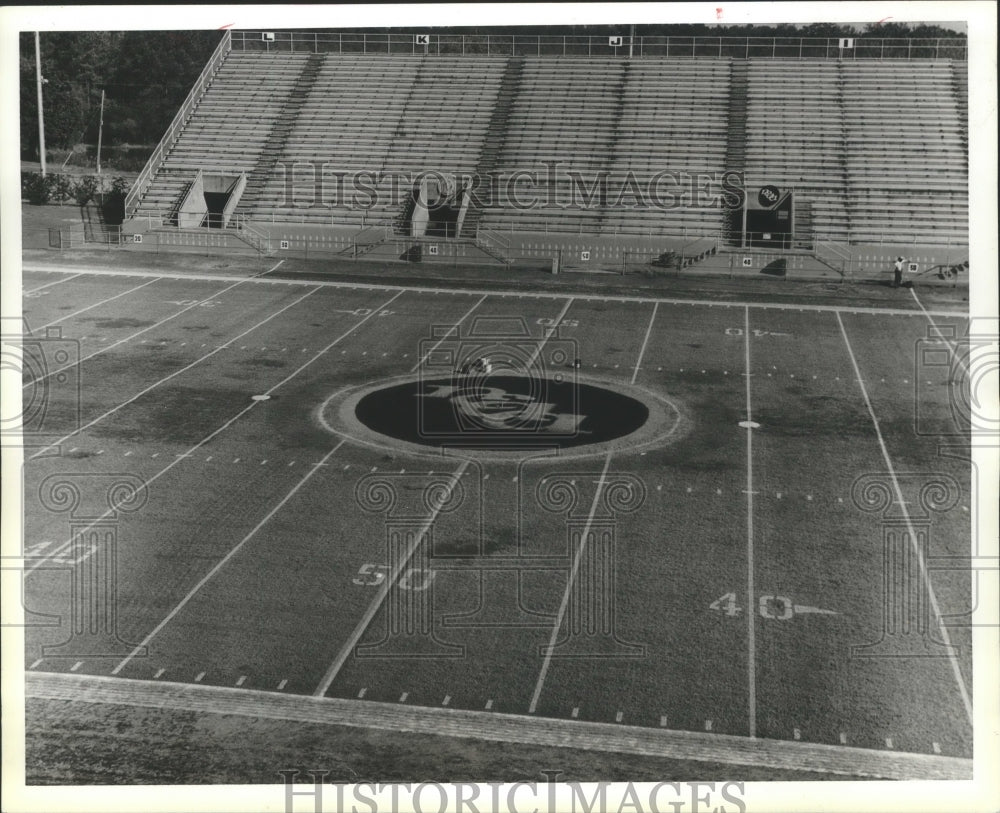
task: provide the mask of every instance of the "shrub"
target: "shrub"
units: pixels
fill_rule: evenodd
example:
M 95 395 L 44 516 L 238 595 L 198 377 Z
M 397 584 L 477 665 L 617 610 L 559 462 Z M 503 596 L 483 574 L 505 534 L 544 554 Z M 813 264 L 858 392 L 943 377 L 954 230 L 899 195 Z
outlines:
M 26 172 L 22 174 L 22 198 L 32 205 L 43 205 L 49 202 L 51 195 L 51 189 L 49 181 L 39 173 L 31 172 Z
M 112 194 L 119 194 L 123 197 L 126 197 L 131 187 L 131 181 L 120 176 L 117 176 L 112 180 L 111 189 Z
M 73 191 L 73 196 L 76 202 L 80 206 L 84 206 L 92 200 L 93 200 L 98 187 L 97 180 L 92 176 L 84 176 L 79 179 L 74 186 Z
M 62 203 L 70 200 L 73 196 L 73 183 L 72 178 L 66 175 L 50 175 L 48 178 L 51 198 L 57 202 Z

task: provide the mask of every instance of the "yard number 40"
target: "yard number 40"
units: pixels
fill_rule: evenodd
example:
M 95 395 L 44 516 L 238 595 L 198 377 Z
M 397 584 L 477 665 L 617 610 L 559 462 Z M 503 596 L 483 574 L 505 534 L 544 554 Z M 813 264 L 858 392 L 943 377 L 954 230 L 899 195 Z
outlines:
M 791 599 L 783 596 L 761 595 L 758 602 L 758 611 L 761 616 L 768 619 L 785 620 L 791 619 L 794 614 L 794 606 Z M 737 604 L 737 598 L 735 593 L 730 592 L 718 598 L 710 604 L 710 609 L 722 612 L 726 615 L 732 617 L 738 615 L 742 610 Z

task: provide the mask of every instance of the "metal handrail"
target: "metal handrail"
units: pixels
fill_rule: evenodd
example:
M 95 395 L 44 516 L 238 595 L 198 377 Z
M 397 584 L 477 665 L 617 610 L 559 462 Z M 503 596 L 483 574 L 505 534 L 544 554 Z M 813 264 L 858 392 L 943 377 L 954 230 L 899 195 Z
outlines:
M 860 36 L 850 37 L 850 47 L 839 37 L 750 37 L 590 35 L 586 36 L 471 34 L 399 34 L 383 32 L 248 31 L 233 31 L 239 50 L 258 50 L 273 53 L 336 53 L 408 56 L 449 55 L 476 56 L 548 56 L 594 58 L 672 57 L 682 58 L 835 59 L 914 60 L 968 59 L 968 43 L 966 38 L 881 38 Z
M 232 33 L 227 29 L 220 41 L 158 145 L 128 192 L 125 202 L 125 210 L 126 218 L 131 217 L 138 207 L 138 201 L 151 183 L 153 176 L 159 168 L 167 152 L 174 144 L 194 107 L 201 98 L 211 78 L 232 47 Z

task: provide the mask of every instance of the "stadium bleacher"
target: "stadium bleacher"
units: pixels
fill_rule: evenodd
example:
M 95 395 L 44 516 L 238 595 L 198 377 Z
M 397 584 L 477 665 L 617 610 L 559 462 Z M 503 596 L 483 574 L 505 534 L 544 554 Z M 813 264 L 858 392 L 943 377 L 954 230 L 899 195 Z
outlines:
M 795 191 L 797 241 L 952 243 L 968 239 L 968 140 L 964 65 L 945 60 L 859 60 L 461 56 L 231 51 L 204 87 L 184 126 L 156 167 L 132 214 L 162 216 L 174 209 L 198 171 L 248 174 L 247 191 L 237 210 L 248 221 L 358 227 L 386 225 L 406 234 L 412 182 L 398 181 L 430 171 L 459 177 L 488 169 L 508 192 L 472 201 L 467 237 L 479 226 L 492 231 L 724 237 L 725 215 L 714 192 L 727 169 L 744 172 L 748 189 L 768 184 Z M 648 193 L 653 181 L 660 200 L 672 200 L 671 206 L 637 205 L 632 191 Z M 361 197 L 336 179 L 369 172 Z

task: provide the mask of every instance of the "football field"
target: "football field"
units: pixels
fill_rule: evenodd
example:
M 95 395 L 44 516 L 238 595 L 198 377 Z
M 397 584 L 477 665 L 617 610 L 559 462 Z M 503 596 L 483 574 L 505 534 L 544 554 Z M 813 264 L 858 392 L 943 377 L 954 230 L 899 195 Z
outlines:
M 872 776 L 972 776 L 971 528 L 975 507 L 971 461 L 946 447 L 964 434 L 969 321 L 958 305 L 925 307 L 916 291 L 875 303 L 764 301 L 604 296 L 594 293 L 427 288 L 310 279 L 273 268 L 258 274 L 25 266 L 23 281 L 25 322 L 38 341 L 36 364 L 25 366 L 25 415 L 37 430 L 25 451 L 25 667 L 38 685 L 58 678 L 146 697 L 189 687 L 200 703 L 246 702 L 309 709 L 331 697 L 358 719 L 411 712 L 422 728 L 462 726 L 511 740 L 582 735 L 655 744 L 731 756 L 753 745 L 747 761 Z M 453 383 L 454 364 L 484 348 L 502 348 L 525 363 L 485 381 L 475 398 Z M 443 439 L 432 409 L 441 405 L 487 424 Z M 527 380 L 559 383 L 536 398 Z M 496 440 L 513 425 L 516 442 Z

